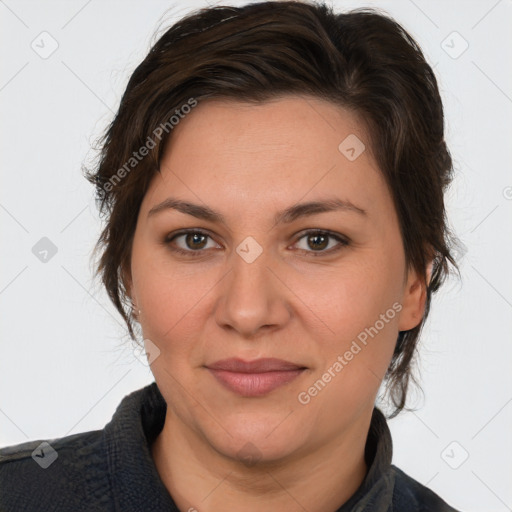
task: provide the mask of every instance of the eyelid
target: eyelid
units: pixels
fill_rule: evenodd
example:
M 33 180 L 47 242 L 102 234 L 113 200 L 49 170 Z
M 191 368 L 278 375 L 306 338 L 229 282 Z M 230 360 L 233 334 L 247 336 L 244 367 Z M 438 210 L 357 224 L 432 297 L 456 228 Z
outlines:
M 307 236 L 318 235 L 323 235 L 334 239 L 338 242 L 337 246 L 328 250 L 317 251 L 298 249 L 299 250 L 315 256 L 329 255 L 336 252 L 351 243 L 349 238 L 345 236 L 326 229 L 316 228 L 308 228 L 301 231 L 295 235 L 295 240 L 292 245 L 296 245 L 301 239 Z M 208 231 L 200 228 L 186 228 L 167 235 L 164 239 L 164 245 L 170 245 L 172 241 L 181 236 L 191 234 L 199 234 L 209 238 L 219 245 Z M 205 250 L 187 250 L 174 247 L 170 249 L 178 253 L 195 256 L 199 256 L 206 252 Z

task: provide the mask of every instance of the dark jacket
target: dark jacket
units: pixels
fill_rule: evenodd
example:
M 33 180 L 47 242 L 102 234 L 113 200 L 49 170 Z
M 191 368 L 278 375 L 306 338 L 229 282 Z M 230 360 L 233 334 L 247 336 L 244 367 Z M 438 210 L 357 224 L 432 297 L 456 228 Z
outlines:
M 180 512 L 159 476 L 151 456 L 150 445 L 162 429 L 165 421 L 166 404 L 155 382 L 150 385 L 131 393 L 122 400 L 110 422 L 102 429 L 44 441 L 32 441 L 0 449 L 0 512 L 64 511 L 175 512 Z M 457 512 L 434 493 L 391 464 L 392 448 L 390 432 L 383 414 L 375 407 L 373 414 L 366 446 L 365 456 L 369 471 L 359 489 L 337 512 L 378 512 Z

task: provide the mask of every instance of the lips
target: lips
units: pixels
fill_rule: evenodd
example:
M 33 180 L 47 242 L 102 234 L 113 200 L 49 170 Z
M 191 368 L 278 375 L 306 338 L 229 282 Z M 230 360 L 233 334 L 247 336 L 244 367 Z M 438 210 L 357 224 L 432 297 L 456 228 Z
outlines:
M 304 372 L 305 367 L 283 360 L 272 358 L 264 358 L 252 361 L 245 361 L 235 358 L 221 360 L 207 366 L 208 369 L 218 382 L 228 389 L 235 393 L 245 397 L 252 397 L 263 396 L 295 379 Z
M 221 360 L 207 366 L 209 369 L 227 371 L 239 373 L 262 373 L 276 371 L 282 371 L 297 370 L 303 368 L 303 367 L 287 361 L 273 358 L 264 358 L 251 361 L 245 361 L 235 358 Z

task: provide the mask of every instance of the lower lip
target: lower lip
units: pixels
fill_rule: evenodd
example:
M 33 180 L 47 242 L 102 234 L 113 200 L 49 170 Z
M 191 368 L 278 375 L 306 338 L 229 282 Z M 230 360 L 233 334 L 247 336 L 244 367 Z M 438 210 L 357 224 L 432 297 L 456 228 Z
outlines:
M 292 381 L 298 377 L 304 370 L 302 369 L 282 371 L 273 371 L 261 373 L 237 373 L 229 371 L 208 369 L 220 383 L 232 391 L 244 397 L 254 397 L 266 395 L 275 389 Z

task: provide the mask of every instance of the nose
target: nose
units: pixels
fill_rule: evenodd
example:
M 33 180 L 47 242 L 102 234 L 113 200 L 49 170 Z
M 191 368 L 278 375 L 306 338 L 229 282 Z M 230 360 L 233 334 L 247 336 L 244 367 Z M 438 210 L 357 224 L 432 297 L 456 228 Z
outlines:
M 264 250 L 255 260 L 247 259 L 233 251 L 231 270 L 217 289 L 218 296 L 215 314 L 217 324 L 227 330 L 234 330 L 242 337 L 250 339 L 257 337 L 259 333 L 266 334 L 270 331 L 280 329 L 288 322 L 292 315 L 289 300 L 289 292 L 283 282 L 283 277 L 279 278 L 277 266 L 272 264 L 271 255 Z

